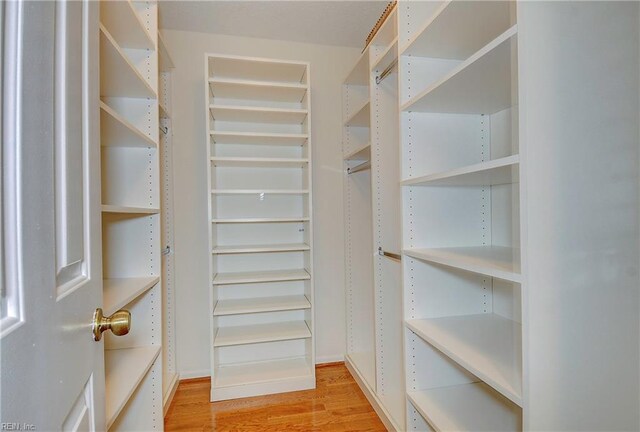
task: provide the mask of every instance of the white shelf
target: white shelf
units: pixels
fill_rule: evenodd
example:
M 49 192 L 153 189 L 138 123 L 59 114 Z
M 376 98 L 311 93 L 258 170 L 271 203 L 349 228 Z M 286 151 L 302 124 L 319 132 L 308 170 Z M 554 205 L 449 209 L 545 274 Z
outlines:
M 362 53 L 357 62 L 346 78 L 343 84 L 352 85 L 369 85 L 369 50 L 367 49 Z
M 522 329 L 520 324 L 495 314 L 478 314 L 430 319 L 408 320 L 406 324 L 414 333 L 499 392 L 517 405 L 522 406 Z
M 401 184 L 405 186 L 472 186 L 495 185 L 519 183 L 519 154 L 506 157 L 492 160 L 444 172 L 403 180 Z
M 269 81 L 287 83 L 302 83 L 306 76 L 306 72 L 307 64 L 302 62 L 292 62 L 269 59 L 250 58 L 233 56 L 216 56 L 209 56 L 209 69 L 210 77 L 217 78 L 226 78 L 261 81 Z
M 223 78 L 209 78 L 209 85 L 214 97 L 218 98 L 261 101 L 300 103 L 303 99 L 307 91 L 307 84 L 253 81 Z
M 289 296 L 282 296 L 258 298 L 219 300 L 214 309 L 214 316 L 233 315 L 239 314 L 258 313 L 294 310 L 311 309 L 311 304 L 305 295 L 291 295 Z
M 168 108 L 166 107 L 161 103 L 159 103 L 159 114 L 161 119 L 170 119 L 170 114 Z
M 293 270 L 277 270 L 261 271 L 239 272 L 218 273 L 214 276 L 213 285 L 249 284 L 254 283 L 278 282 L 285 281 L 308 280 L 312 277 L 310 275 L 305 269 L 295 269 Z
M 512 431 L 522 431 L 522 410 L 497 393 L 484 383 L 470 383 L 465 384 L 419 391 L 412 391 L 407 393 L 409 400 L 427 422 L 437 431 L 466 431 L 470 432 L 481 431 L 492 432 L 499 431 L 503 432 Z
M 211 134 L 215 143 L 224 144 L 268 145 L 304 145 L 308 139 L 308 134 L 288 134 L 266 133 L 236 132 L 232 132 L 212 131 Z
M 276 190 L 277 189 L 269 190 L 260 190 L 238 189 L 214 189 L 210 192 L 215 195 L 241 195 L 262 194 L 285 195 L 302 195 L 310 193 L 308 190 L 290 190 L 286 189 Z
M 292 158 L 259 158 L 237 157 L 212 157 L 211 160 L 215 167 L 251 167 L 274 168 L 302 168 L 308 165 L 309 160 L 305 158 L 304 159 L 300 158 L 296 159 Z
M 134 207 L 130 206 L 106 205 L 102 205 L 101 209 L 103 213 L 113 213 L 130 214 L 139 215 L 156 214 L 161 211 L 157 208 Z
M 228 365 L 221 365 L 215 369 L 213 386 L 217 388 L 225 387 L 242 386 L 308 377 L 313 377 L 313 366 L 305 357 L 299 358 L 287 358 L 263 362 L 247 363 Z
M 370 160 L 371 156 L 371 147 L 370 142 L 364 146 L 358 148 L 344 156 L 344 161 L 361 161 Z
M 100 124 L 101 146 L 110 147 L 126 147 L 149 148 L 154 148 L 158 146 L 149 136 L 143 133 L 103 102 L 101 100 L 100 105 Z
M 349 126 L 368 127 L 370 124 L 370 102 L 366 101 L 364 105 L 350 116 L 344 123 L 345 126 Z
M 403 50 L 401 54 L 422 57 L 465 60 L 481 47 L 486 44 L 511 26 L 511 14 L 509 2 L 499 1 L 484 1 L 480 2 L 468 1 L 445 1 L 432 17 Z
M 289 321 L 287 322 L 273 323 L 250 325 L 227 327 L 222 327 L 218 329 L 214 341 L 214 347 L 219 347 L 241 345 L 259 343 L 280 341 L 298 339 L 305 339 L 311 337 L 311 333 L 305 321 Z
M 156 99 L 157 95 L 133 64 L 128 59 L 126 55 L 119 46 L 103 25 L 100 26 L 100 97 L 114 97 L 145 98 Z
M 123 0 L 119 1 L 104 1 L 100 3 L 100 21 L 103 26 L 107 28 L 109 32 L 121 47 L 125 48 L 140 49 L 146 49 L 150 50 L 154 49 L 154 43 L 152 38 L 144 26 L 133 6 L 130 0 Z
M 125 405 L 132 395 L 149 370 L 160 352 L 161 346 L 150 346 L 148 347 L 132 348 L 112 350 L 105 350 L 105 379 L 106 411 L 107 429 L 109 429 L 123 409 Z
M 159 62 L 159 70 L 162 72 L 168 71 L 170 69 L 174 68 L 174 64 L 169 54 L 165 44 L 164 39 L 160 33 L 158 33 L 158 40 Z
M 303 243 L 298 243 L 294 244 L 276 244 L 254 245 L 245 245 L 223 246 L 216 246 L 211 253 L 215 254 L 233 254 L 256 253 L 286 252 L 297 251 L 305 251 L 310 250 L 310 246 Z
M 258 107 L 219 105 L 211 104 L 210 111 L 215 121 L 242 122 L 285 124 L 302 124 L 307 116 L 307 110 L 299 109 L 286 109 Z
M 213 223 L 223 224 L 225 223 L 229 224 L 242 223 L 286 223 L 303 222 L 307 222 L 311 219 L 307 217 L 283 218 L 279 218 L 217 218 L 212 220 Z
M 391 65 L 394 60 L 398 59 L 398 39 L 397 36 L 379 57 L 376 62 L 371 69 L 373 71 L 377 71 L 381 72 Z
M 489 276 L 496 277 L 505 280 L 520 283 L 521 279 L 520 268 L 520 258 L 519 249 L 499 246 L 477 246 L 473 247 L 438 248 L 428 249 L 405 249 L 404 253 L 408 256 L 418 259 Z
M 103 306 L 105 315 L 109 316 L 119 309 L 123 307 L 142 295 L 159 282 L 159 276 L 154 276 L 150 277 L 122 278 L 103 279 Z
M 370 46 L 388 46 L 397 34 L 397 15 L 398 11 L 397 7 L 393 7 L 395 8 L 386 16 L 384 21 L 381 26 L 377 30 L 375 35 L 370 42 Z
M 512 44 L 515 40 L 517 33 L 517 26 L 513 26 L 508 30 L 483 48 L 444 77 L 410 100 L 401 107 L 401 111 L 470 114 L 491 114 L 513 106 L 511 91 Z

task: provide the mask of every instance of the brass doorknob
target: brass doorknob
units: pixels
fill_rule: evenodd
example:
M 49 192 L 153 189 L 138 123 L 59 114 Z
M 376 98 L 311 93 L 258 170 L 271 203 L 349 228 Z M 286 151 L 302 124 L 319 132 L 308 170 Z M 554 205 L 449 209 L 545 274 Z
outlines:
M 105 317 L 101 308 L 97 308 L 94 313 L 92 327 L 93 337 L 94 341 L 101 341 L 102 333 L 110 329 L 115 336 L 120 336 L 126 335 L 130 330 L 131 324 L 131 313 L 126 310 L 118 310 L 109 317 Z

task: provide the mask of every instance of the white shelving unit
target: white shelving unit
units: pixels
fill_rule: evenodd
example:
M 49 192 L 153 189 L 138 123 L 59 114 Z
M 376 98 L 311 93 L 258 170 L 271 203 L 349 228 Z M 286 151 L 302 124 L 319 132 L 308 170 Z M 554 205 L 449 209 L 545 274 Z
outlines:
M 205 93 L 207 120 L 207 155 L 210 196 L 209 204 L 211 267 L 211 401 L 315 388 L 313 325 L 313 300 L 310 111 L 310 77 L 308 63 L 208 54 L 205 58 Z
M 475 2 L 455 1 L 436 3 L 406 1 L 399 3 L 400 103 L 403 275 L 408 430 L 483 430 L 522 431 L 523 383 L 522 302 L 520 240 L 520 176 L 518 100 L 517 28 L 515 2 Z
M 398 113 L 398 75 L 395 67 L 398 51 L 398 11 L 392 11 L 343 83 L 343 156 L 345 163 L 344 187 L 347 269 L 346 277 L 347 297 L 347 366 L 389 430 L 404 430 L 406 393 L 404 383 L 402 346 L 403 326 L 401 321 L 402 305 L 398 294 L 401 290 L 401 266 L 398 260 L 374 253 L 380 248 L 384 251 L 397 254 L 401 252 L 400 231 Z
M 107 429 L 111 431 L 126 430 L 163 430 L 162 410 L 163 360 L 159 353 L 163 350 L 163 319 L 160 264 L 160 181 L 158 119 L 158 46 L 157 32 L 158 8 L 156 1 L 137 2 L 127 1 L 101 1 L 100 50 L 100 82 L 102 202 L 103 288 L 104 312 L 108 315 L 124 307 L 132 313 L 132 329 L 126 336 L 116 337 L 109 333 L 104 335 L 106 388 L 105 392 Z
M 158 86 L 160 140 L 159 144 L 160 156 L 160 173 L 161 195 L 160 193 L 162 228 L 161 236 L 162 252 L 162 305 L 164 317 L 162 331 L 163 348 L 162 353 L 163 377 L 163 411 L 165 415 L 178 386 L 178 375 L 176 362 L 175 299 L 175 269 L 173 247 L 174 242 L 173 181 L 173 144 L 172 113 L 172 72 L 174 65 L 161 33 L 158 33 L 158 63 L 159 67 Z

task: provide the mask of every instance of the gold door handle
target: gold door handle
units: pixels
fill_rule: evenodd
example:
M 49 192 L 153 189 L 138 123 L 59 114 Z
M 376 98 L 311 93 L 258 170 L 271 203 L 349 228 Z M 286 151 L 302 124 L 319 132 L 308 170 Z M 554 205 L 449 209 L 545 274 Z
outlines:
M 128 334 L 131 327 L 131 313 L 126 310 L 118 310 L 109 317 L 105 317 L 101 308 L 97 308 L 94 313 L 92 327 L 93 337 L 94 341 L 101 341 L 102 333 L 110 329 L 115 336 L 122 336 Z

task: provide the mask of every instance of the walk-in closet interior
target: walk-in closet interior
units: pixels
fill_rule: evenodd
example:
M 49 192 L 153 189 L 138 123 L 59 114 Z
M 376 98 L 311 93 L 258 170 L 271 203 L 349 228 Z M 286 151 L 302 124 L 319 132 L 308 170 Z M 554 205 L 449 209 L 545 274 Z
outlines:
M 491 431 L 640 431 L 640 1 L 433 0 L 279 1 L 60 0 L 48 2 L 13 0 L 0 4 L 2 66 L 0 260 L 0 355 L 2 374 L 0 430 L 128 431 Z

